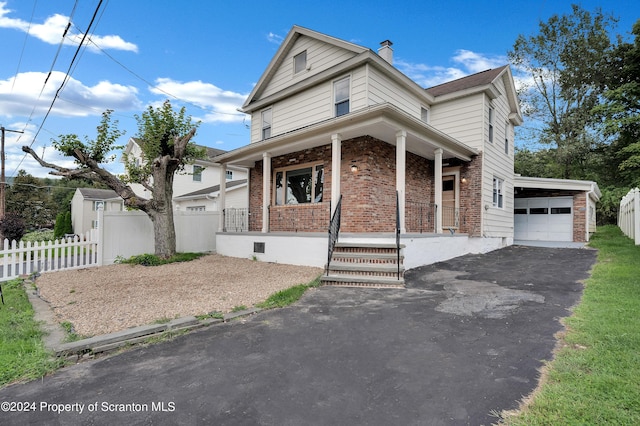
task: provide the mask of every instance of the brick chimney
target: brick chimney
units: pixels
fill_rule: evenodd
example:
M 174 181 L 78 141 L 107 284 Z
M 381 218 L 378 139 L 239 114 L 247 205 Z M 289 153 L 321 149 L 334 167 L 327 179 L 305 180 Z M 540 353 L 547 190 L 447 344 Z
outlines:
M 386 40 L 380 43 L 380 45 L 381 46 L 378 50 L 378 55 L 388 62 L 388 63 L 393 65 L 393 50 L 391 47 L 393 43 L 389 40 Z

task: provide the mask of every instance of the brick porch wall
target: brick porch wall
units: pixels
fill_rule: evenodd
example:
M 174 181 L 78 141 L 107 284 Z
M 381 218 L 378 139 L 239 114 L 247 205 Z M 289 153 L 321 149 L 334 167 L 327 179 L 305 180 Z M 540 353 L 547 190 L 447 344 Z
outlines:
M 586 242 L 586 238 L 585 235 L 586 231 L 587 211 L 587 196 L 584 192 L 573 195 L 573 242 Z
M 342 203 L 341 231 L 356 233 L 394 232 L 396 223 L 396 153 L 395 146 L 369 136 L 342 141 L 341 181 Z M 331 144 L 272 158 L 272 170 L 280 168 L 322 161 L 324 165 L 323 206 L 304 205 L 270 206 L 270 231 L 292 231 L 290 218 L 307 222 L 296 226 L 297 231 L 326 232 L 329 220 L 328 205 L 331 198 Z M 460 185 L 461 221 L 460 232 L 466 232 L 472 235 L 480 235 L 481 181 L 481 159 L 479 156 L 461 168 L 461 178 L 466 177 L 469 182 Z M 407 152 L 406 165 L 406 204 L 414 202 L 428 205 L 434 201 L 433 176 L 434 162 Z M 262 161 L 258 161 L 250 171 L 250 209 L 253 214 L 250 231 L 260 231 L 262 227 Z M 351 171 L 352 164 L 359 168 L 355 173 Z M 417 232 L 408 227 L 407 232 Z M 326 220 L 320 219 L 326 214 Z
M 473 158 L 471 162 L 462 164 L 460 175 L 460 179 L 466 178 L 466 183 L 460 182 L 460 192 L 459 196 L 460 200 L 461 217 L 460 232 L 469 234 L 471 236 L 482 236 L 481 222 L 482 208 L 483 210 L 482 199 L 482 154 L 480 154 Z

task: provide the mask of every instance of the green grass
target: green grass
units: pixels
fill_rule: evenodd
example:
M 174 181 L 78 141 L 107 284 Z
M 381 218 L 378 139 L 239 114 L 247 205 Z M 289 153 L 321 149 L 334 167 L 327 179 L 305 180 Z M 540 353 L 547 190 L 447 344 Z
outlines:
M 307 289 L 318 286 L 320 282 L 318 277 L 317 279 L 308 284 L 300 284 L 275 293 L 269 297 L 266 301 L 258 304 L 257 307 L 265 309 L 284 307 L 292 304 L 299 300 L 306 291 Z
M 625 425 L 640 424 L 640 246 L 635 246 L 632 240 L 624 236 L 616 226 L 605 226 L 598 229 L 589 246 L 599 249 L 598 261 L 586 283 L 582 299 L 571 317 L 566 319 L 567 332 L 554 360 L 549 363 L 546 380 L 529 405 L 517 417 L 509 418 L 504 423 L 511 425 L 583 425 L 612 424 Z
M 178 253 L 166 259 L 164 259 L 154 254 L 144 254 L 132 256 L 127 259 L 118 256 L 115 263 L 132 264 L 147 266 L 155 266 L 172 263 L 192 261 L 205 255 L 205 253 L 192 253 L 188 252 L 186 253 Z
M 0 304 L 0 386 L 20 380 L 39 378 L 61 366 L 64 361 L 52 359 L 52 354 L 45 349 L 42 340 L 42 332 L 40 326 L 34 319 L 34 311 L 23 288 L 20 279 L 2 283 L 5 305 Z

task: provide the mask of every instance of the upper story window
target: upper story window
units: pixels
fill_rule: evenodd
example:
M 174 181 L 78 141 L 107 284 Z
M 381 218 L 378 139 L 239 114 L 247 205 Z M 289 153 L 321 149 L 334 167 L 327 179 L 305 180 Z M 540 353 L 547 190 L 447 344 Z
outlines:
M 350 105 L 349 107 L 350 85 L 350 79 L 351 78 L 347 77 L 340 80 L 334 82 L 334 94 L 335 116 L 337 117 L 349 113 Z
M 429 109 L 422 107 L 421 108 L 421 120 L 426 123 L 430 122 L 429 121 Z
M 233 171 L 230 170 L 226 170 L 226 180 L 233 180 Z
M 318 203 L 322 202 L 323 198 L 324 171 L 322 164 L 312 164 L 308 165 L 298 166 L 275 171 L 275 205 L 295 204 Z
M 106 205 L 104 201 L 98 200 L 100 201 L 94 201 L 93 204 L 92 209 L 93 211 L 97 211 L 101 209 L 104 210 L 106 210 Z
M 510 126 L 508 122 L 506 123 L 505 124 L 505 135 L 504 150 L 505 154 L 509 155 L 509 140 Z
M 503 199 L 504 181 L 500 178 L 493 176 L 493 207 L 503 208 Z
M 193 175 L 192 173 L 193 181 L 196 182 L 201 182 L 202 180 L 202 170 L 204 169 L 203 167 L 198 165 L 194 165 L 193 168 Z
M 306 50 L 294 56 L 294 74 L 303 71 L 307 68 L 307 54 Z
M 489 142 L 493 143 L 494 129 L 494 110 L 491 106 L 489 109 L 488 123 L 489 127 Z
M 261 115 L 262 121 L 262 139 L 266 139 L 270 137 L 271 137 L 272 112 L 271 108 L 264 110 Z

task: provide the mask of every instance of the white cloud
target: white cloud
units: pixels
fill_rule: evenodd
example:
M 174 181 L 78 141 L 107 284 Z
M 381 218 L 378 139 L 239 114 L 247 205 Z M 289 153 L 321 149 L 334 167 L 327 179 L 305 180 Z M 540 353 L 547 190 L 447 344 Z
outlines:
M 99 115 L 106 109 L 121 110 L 140 110 L 141 103 L 137 97 L 138 90 L 134 87 L 111 83 L 107 81 L 102 81 L 93 86 L 87 86 L 73 78 L 69 78 L 63 90 L 59 93 L 59 97 L 52 110 L 52 114 L 65 117 Z M 41 93 L 47 74 L 39 72 L 30 72 L 20 73 L 14 77 L 4 80 L 0 80 L 0 116 L 29 116 L 35 106 L 35 115 L 40 116 L 44 115 L 48 109 L 55 94 L 65 77 L 64 73 L 55 71 L 51 73 L 46 85 Z
M 488 56 L 460 48 L 450 60 L 458 66 L 444 67 L 446 66 L 435 66 L 418 63 L 413 63 L 397 59 L 393 62 L 395 66 L 413 80 L 425 88 L 431 87 L 476 73 L 501 66 L 508 63 L 507 57 L 501 56 Z
M 48 44 L 57 44 L 59 43 L 69 21 L 69 17 L 59 14 L 55 14 L 45 19 L 44 23 L 30 23 L 20 19 L 7 17 L 13 11 L 5 7 L 7 2 L 0 2 L 0 28 L 4 28 L 15 29 L 29 34 Z M 92 34 L 91 38 L 93 42 L 103 49 L 113 49 L 137 52 L 138 48 L 135 44 L 124 41 L 120 36 L 114 35 L 101 36 Z M 83 33 L 76 33 L 74 34 L 68 34 L 65 38 L 65 44 L 78 45 L 82 38 Z M 89 49 L 93 51 L 99 51 L 94 45 L 88 44 Z
M 158 78 L 156 81 L 156 87 L 149 88 L 152 93 L 165 97 L 169 94 L 179 99 L 188 101 L 201 107 L 205 112 L 204 116 L 200 118 L 203 122 L 213 123 L 218 122 L 242 122 L 246 115 L 237 111 L 245 101 L 247 94 L 243 94 L 222 89 L 212 84 L 199 81 L 182 82 L 173 80 L 169 78 Z
M 267 40 L 271 43 L 278 44 L 278 45 L 282 43 L 284 39 L 284 37 L 272 32 L 269 32 L 267 35 Z

